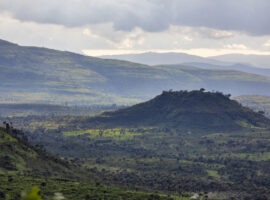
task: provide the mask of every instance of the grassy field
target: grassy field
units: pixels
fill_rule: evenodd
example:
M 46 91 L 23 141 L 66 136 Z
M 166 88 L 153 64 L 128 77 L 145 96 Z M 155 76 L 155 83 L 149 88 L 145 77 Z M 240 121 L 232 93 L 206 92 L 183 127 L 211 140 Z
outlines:
M 99 139 L 103 139 L 122 140 L 130 140 L 134 138 L 136 136 L 140 136 L 144 134 L 149 130 L 152 128 L 129 129 L 130 128 L 115 128 L 113 129 L 91 129 L 83 131 L 78 131 L 64 132 L 62 133 L 66 136 L 73 136 L 86 135 L 90 138 Z M 143 130 L 143 133 L 138 131 Z

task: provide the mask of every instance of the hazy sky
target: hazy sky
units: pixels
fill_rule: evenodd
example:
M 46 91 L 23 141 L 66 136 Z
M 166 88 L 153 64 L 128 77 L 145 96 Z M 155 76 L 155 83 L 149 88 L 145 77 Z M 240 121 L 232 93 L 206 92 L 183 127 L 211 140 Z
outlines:
M 23 45 L 42 46 L 62 50 L 66 50 L 95 56 L 96 55 L 124 53 L 132 53 L 150 51 L 166 52 L 170 51 L 183 52 L 204 56 L 218 55 L 226 53 L 241 53 L 270 54 L 270 0 L 265 0 L 0 0 L 0 38 Z

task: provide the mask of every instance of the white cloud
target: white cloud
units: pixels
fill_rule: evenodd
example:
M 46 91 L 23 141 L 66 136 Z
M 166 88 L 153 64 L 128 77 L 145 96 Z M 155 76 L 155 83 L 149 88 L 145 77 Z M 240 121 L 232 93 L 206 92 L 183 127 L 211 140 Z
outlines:
M 189 41 L 193 41 L 193 40 L 191 37 L 187 36 L 186 36 L 185 35 L 184 40 Z
M 66 50 L 81 53 L 81 50 L 89 47 L 96 48 L 113 48 L 115 47 L 103 38 L 93 33 L 85 27 L 69 28 L 60 25 L 46 24 L 40 24 L 32 22 L 22 22 L 18 20 L 11 18 L 6 15 L 0 15 L 0 39 L 2 39 L 17 43 L 21 45 L 46 47 L 61 50 Z
M 243 44 L 227 44 L 229 45 L 224 45 L 225 50 L 226 49 L 231 49 L 242 50 L 246 50 L 249 48 Z
M 265 42 L 263 46 L 266 47 L 270 47 L 270 40 L 269 40 Z
M 112 23 L 102 23 L 79 27 L 67 27 L 62 25 L 38 23 L 34 22 L 26 22 L 15 19 L 7 14 L 0 14 L 0 38 L 23 45 L 40 46 L 61 50 L 65 50 L 92 55 L 99 55 L 121 53 L 129 52 L 131 53 L 151 51 L 164 52 L 176 51 L 177 52 L 184 52 L 204 56 L 219 55 L 223 53 L 246 53 L 267 54 L 266 48 L 263 48 L 263 44 L 270 39 L 266 36 L 252 36 L 244 34 L 240 32 L 231 32 L 216 30 L 211 28 L 182 26 L 172 25 L 166 30 L 159 32 L 152 32 L 146 31 L 140 28 L 135 28 L 131 31 L 115 30 Z
M 225 38 L 234 36 L 234 33 L 230 31 L 223 31 L 215 30 L 217 31 L 213 32 L 213 37 L 218 38 Z
M 96 34 L 93 33 L 90 28 L 86 28 L 82 30 L 84 31 L 82 33 L 87 36 L 90 37 L 96 38 L 100 38 L 100 36 Z

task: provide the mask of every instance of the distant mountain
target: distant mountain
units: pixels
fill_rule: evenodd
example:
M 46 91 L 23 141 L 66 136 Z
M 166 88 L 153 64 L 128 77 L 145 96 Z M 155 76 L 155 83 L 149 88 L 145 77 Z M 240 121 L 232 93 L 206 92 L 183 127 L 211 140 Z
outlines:
M 209 59 L 213 59 L 225 62 L 241 63 L 250 64 L 260 68 L 270 68 L 270 55 L 252 55 L 234 54 L 228 54 L 224 55 L 211 57 L 209 57 Z
M 186 63 L 183 63 L 183 64 L 200 68 L 207 69 L 212 69 L 229 70 L 235 70 L 250 73 L 265 76 L 270 76 L 270 69 L 265 68 L 261 68 L 255 67 L 253 65 L 241 63 L 237 63 L 228 65 L 218 65 L 206 63 L 190 62 Z
M 128 105 L 140 102 L 149 99 L 158 94 L 163 90 L 188 90 L 197 89 L 203 87 L 209 90 L 218 90 L 226 93 L 230 93 L 235 96 L 251 94 L 266 95 L 270 93 L 270 78 L 236 71 L 224 70 L 211 70 L 192 67 L 184 65 L 162 66 L 152 66 L 117 60 L 104 59 L 86 56 L 63 51 L 58 51 L 44 48 L 30 47 L 25 47 L 4 41 L 0 41 L 0 91 L 3 95 L 0 98 L 0 103 L 42 103 L 61 104 L 66 102 L 70 105 L 111 104 L 115 103 L 123 105 Z
M 101 116 L 87 119 L 82 123 L 84 128 L 97 126 L 110 128 L 121 127 L 167 127 L 165 128 L 171 127 L 191 130 L 196 129 L 203 131 L 220 130 L 218 131 L 235 130 L 243 129 L 243 125 L 247 126 L 266 127 L 270 127 L 270 120 L 266 118 L 262 115 L 242 106 L 234 100 L 230 100 L 229 97 L 218 92 L 214 93 L 201 91 L 178 91 L 180 92 L 165 91 L 160 95 L 149 101 L 142 103 L 117 111 L 103 113 Z
M 16 117 L 22 116 L 26 117 L 27 116 L 68 116 L 86 116 L 99 114 L 105 111 L 115 110 L 123 107 L 124 106 L 110 105 L 106 106 L 101 105 L 83 106 L 66 106 L 47 104 L 32 104 L 28 103 L 30 104 L 0 104 L 0 117 L 13 117 L 18 116 Z
M 147 52 L 149 53 L 135 54 L 131 54 L 109 55 L 101 56 L 101 58 L 117 59 L 122 60 L 150 65 L 170 65 L 181 64 L 200 68 L 207 69 L 235 70 L 267 76 L 270 76 L 270 69 L 264 69 L 270 66 L 270 56 L 261 56 L 253 55 L 247 56 L 239 54 L 234 54 L 212 57 L 208 57 L 208 58 L 181 53 L 161 53 Z
M 165 53 L 147 52 L 149 53 L 133 54 L 128 54 L 112 55 L 108 55 L 100 56 L 100 58 L 111 59 L 125 60 L 127 61 L 149 65 L 164 65 L 177 64 L 193 62 L 203 63 L 216 64 L 225 64 L 225 62 L 221 62 L 213 59 L 209 59 L 198 56 L 186 54 L 187 53 L 175 53 L 171 52 L 169 53 Z

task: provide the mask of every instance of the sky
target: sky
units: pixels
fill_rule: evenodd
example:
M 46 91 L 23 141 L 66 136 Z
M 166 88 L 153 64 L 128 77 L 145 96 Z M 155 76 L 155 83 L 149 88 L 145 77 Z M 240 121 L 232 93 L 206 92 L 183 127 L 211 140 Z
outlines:
M 8 41 L 27 46 L 37 46 L 70 51 L 93 56 L 133 53 L 151 52 L 183 52 L 205 57 L 232 53 L 253 54 L 270 55 L 270 0 L 264 0 L 22 0 L 0 0 L 0 38 Z

